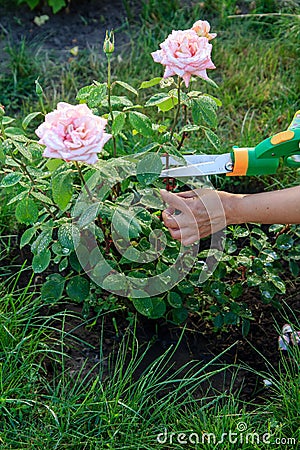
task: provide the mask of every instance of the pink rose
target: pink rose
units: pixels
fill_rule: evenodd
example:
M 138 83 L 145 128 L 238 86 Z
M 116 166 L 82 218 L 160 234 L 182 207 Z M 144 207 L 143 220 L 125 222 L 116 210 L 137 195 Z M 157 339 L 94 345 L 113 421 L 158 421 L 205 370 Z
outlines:
M 89 164 L 95 164 L 98 160 L 97 153 L 101 152 L 104 145 L 111 137 L 111 134 L 105 133 L 106 120 L 93 114 L 86 104 L 73 105 L 63 102 L 57 104 L 57 109 L 50 113 L 46 114 L 44 123 L 39 126 L 35 132 L 40 139 L 38 143 L 46 145 L 43 156 L 51 158 L 59 158 L 68 161 L 83 161 Z
M 204 79 L 208 79 L 206 69 L 215 69 L 215 65 L 211 62 L 211 54 L 212 46 L 206 37 L 199 37 L 197 33 L 193 30 L 178 30 L 171 33 L 164 42 L 160 44 L 161 50 L 157 50 L 151 54 L 155 62 L 159 62 L 166 67 L 164 74 L 164 78 L 165 78 L 175 75 L 182 77 L 185 82 L 186 87 L 188 87 L 191 76 L 196 75 Z
M 209 40 L 210 40 L 216 37 L 218 35 L 215 33 L 209 33 L 210 29 L 210 25 L 209 22 L 200 20 L 199 20 L 195 22 L 192 28 L 200 37 L 205 37 Z

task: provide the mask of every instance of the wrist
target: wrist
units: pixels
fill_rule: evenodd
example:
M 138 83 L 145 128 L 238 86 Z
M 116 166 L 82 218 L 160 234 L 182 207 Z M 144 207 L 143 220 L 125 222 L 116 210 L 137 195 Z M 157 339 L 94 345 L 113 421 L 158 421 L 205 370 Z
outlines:
M 243 200 L 246 195 L 240 194 L 235 194 L 223 192 L 222 198 L 222 202 L 224 209 L 226 221 L 226 225 L 234 225 L 244 223 L 246 219 L 244 218 L 243 209 L 244 211 L 243 204 Z

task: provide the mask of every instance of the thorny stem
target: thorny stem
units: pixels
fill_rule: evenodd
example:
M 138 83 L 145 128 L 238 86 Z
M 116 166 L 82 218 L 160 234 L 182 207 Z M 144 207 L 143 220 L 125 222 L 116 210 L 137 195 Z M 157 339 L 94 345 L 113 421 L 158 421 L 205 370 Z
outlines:
M 77 160 L 76 162 L 75 160 L 75 164 L 77 168 L 79 175 L 79 176 L 86 191 L 90 200 L 92 201 L 93 199 L 92 195 L 85 181 L 80 167 Z
M 113 124 L 114 119 L 111 102 L 111 58 L 110 54 L 107 54 L 107 59 L 108 63 L 107 70 L 108 71 L 107 78 L 108 98 L 108 103 L 111 119 Z M 113 156 L 116 157 L 116 139 L 114 135 L 113 136 Z
M 180 77 L 178 77 L 177 94 L 178 102 L 175 114 L 170 137 L 170 141 L 172 141 L 172 140 L 176 126 L 178 121 L 181 105 L 181 100 L 180 96 L 181 90 L 181 81 Z

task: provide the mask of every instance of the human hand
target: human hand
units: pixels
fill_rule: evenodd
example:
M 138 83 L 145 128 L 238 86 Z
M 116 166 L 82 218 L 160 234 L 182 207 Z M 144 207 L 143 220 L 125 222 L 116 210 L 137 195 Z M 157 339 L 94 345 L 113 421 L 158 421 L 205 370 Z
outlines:
M 197 189 L 176 194 L 161 190 L 162 199 L 170 206 L 163 211 L 162 216 L 165 225 L 173 238 L 181 241 L 183 245 L 187 246 L 192 244 L 201 238 L 207 237 L 211 234 L 221 230 L 227 226 L 226 216 L 223 203 L 231 194 L 208 189 Z M 175 215 L 176 210 L 181 212 Z

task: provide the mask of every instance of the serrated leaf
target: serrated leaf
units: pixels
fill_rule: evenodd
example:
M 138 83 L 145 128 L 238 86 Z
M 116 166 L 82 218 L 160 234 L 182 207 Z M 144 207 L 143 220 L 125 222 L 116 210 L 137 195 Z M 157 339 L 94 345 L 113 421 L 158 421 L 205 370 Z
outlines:
M 91 92 L 95 87 L 94 85 L 89 85 L 81 88 L 78 92 L 76 98 L 76 100 L 80 101 L 84 101 L 88 99 Z
M 71 171 L 60 173 L 52 177 L 52 195 L 54 201 L 61 210 L 64 210 L 67 206 L 72 197 L 73 193 L 73 175 Z
M 205 128 L 204 127 L 205 134 L 210 143 L 211 143 L 216 150 L 219 150 L 220 148 L 220 141 L 218 137 L 212 130 Z
M 1 181 L 0 187 L 7 188 L 15 185 L 22 179 L 23 175 L 22 173 L 16 172 L 12 172 L 8 174 L 4 176 L 4 177 Z
M 80 240 L 80 233 L 79 229 L 75 226 L 71 224 L 64 224 L 59 227 L 58 232 L 58 239 L 62 247 L 70 250 L 74 250 L 78 245 Z
M 145 115 L 141 113 L 137 112 L 130 111 L 128 114 L 129 114 L 129 120 L 133 128 L 135 129 L 145 137 L 149 137 L 153 135 L 152 124 L 149 118 Z
M 14 142 L 15 147 L 18 151 L 20 153 L 29 161 L 32 161 L 32 154 L 23 144 L 18 142 Z
M 83 302 L 89 295 L 90 291 L 90 283 L 87 279 L 82 277 L 78 275 L 71 279 L 68 283 L 66 287 L 66 291 L 71 300 L 72 300 L 79 303 Z
M 203 95 L 199 97 L 192 100 L 192 117 L 195 124 L 200 125 L 205 122 L 210 126 L 214 128 L 217 126 L 217 115 L 214 107 L 210 98 Z
M 162 79 L 162 77 L 156 77 L 146 81 L 142 82 L 139 88 L 140 89 L 144 89 L 152 87 L 160 83 Z
M 129 239 L 138 237 L 142 230 L 139 221 L 136 219 L 134 211 L 130 209 L 127 210 L 122 208 L 115 209 L 112 219 L 112 226 L 115 231 L 121 236 L 126 239 L 130 238 Z
M 18 221 L 22 223 L 28 224 L 32 224 L 38 220 L 38 209 L 35 203 L 31 198 L 27 197 L 26 197 L 19 202 L 16 208 L 15 214 Z
M 137 177 L 138 181 L 145 184 L 149 184 L 158 179 L 163 168 L 163 165 L 160 156 L 156 153 L 149 153 L 144 155 L 142 159 L 138 162 L 137 167 Z
M 61 298 L 63 291 L 65 282 L 65 278 L 63 277 L 59 274 L 55 273 L 48 276 L 41 289 L 41 297 L 43 301 L 48 302 L 53 302 L 58 300 Z
M 25 131 L 31 121 L 39 115 L 41 115 L 41 112 L 34 112 L 29 114 L 24 118 L 24 120 L 22 122 L 22 127 L 23 127 Z
M 119 134 L 123 129 L 125 124 L 126 116 L 126 114 L 125 113 L 121 113 L 114 117 L 114 118 L 112 126 L 112 134 L 115 136 Z
M 50 204 L 48 205 L 53 205 L 53 201 L 48 197 L 42 193 L 40 192 L 32 191 L 31 193 L 33 197 L 34 197 L 43 203 Z
M 10 205 L 16 202 L 18 202 L 24 198 L 26 195 L 27 197 L 29 193 L 29 189 L 24 191 L 23 191 L 19 194 L 13 197 L 7 204 L 8 205 Z
M 123 87 L 129 91 L 133 93 L 137 96 L 138 96 L 138 91 L 130 85 L 128 83 L 121 81 L 117 80 L 116 82 L 115 80 L 115 83 Z
M 34 255 L 32 262 L 32 268 L 35 273 L 41 273 L 45 270 L 46 270 L 49 265 L 51 258 L 51 254 L 50 250 L 47 249 L 42 252 L 38 254 Z
M 20 248 L 22 248 L 29 243 L 35 234 L 36 233 L 36 229 L 35 227 L 31 227 L 24 231 L 24 232 L 22 235 L 20 242 Z
M 101 84 L 97 86 L 96 86 L 91 90 L 87 99 L 87 103 L 90 108 L 94 108 L 99 106 L 106 97 L 107 89 L 107 88 L 106 84 Z

